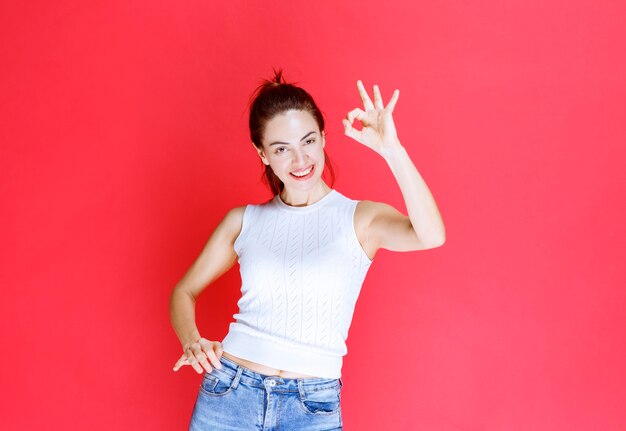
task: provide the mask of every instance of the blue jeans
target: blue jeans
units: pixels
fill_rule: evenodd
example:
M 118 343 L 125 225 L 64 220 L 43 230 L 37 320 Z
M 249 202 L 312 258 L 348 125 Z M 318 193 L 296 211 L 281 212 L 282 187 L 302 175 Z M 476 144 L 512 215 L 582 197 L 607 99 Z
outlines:
M 342 421 L 340 401 L 341 389 L 343 385 L 341 378 L 284 378 L 264 375 L 242 366 L 223 356 L 219 359 L 223 367 L 220 371 L 214 367 L 210 373 L 205 372 L 199 388 L 189 427 L 190 431 L 228 430 L 289 431 L 329 431 L 342 430 Z

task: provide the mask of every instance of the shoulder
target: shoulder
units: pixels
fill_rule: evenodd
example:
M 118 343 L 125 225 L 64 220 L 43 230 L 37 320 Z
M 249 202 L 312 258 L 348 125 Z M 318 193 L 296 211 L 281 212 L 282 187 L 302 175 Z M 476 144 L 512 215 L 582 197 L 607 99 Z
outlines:
M 226 232 L 228 232 L 229 236 L 236 237 L 241 230 L 243 222 L 244 213 L 247 205 L 240 206 L 234 207 L 227 211 L 226 215 L 225 215 L 220 224 Z
M 234 207 L 228 210 L 223 220 L 223 222 L 231 226 L 239 231 L 242 226 L 243 222 L 244 214 L 247 208 L 254 209 L 254 213 L 258 213 L 258 211 L 271 207 L 271 205 L 274 200 L 272 197 L 271 199 L 264 201 L 260 203 L 252 203 L 246 204 L 239 206 Z
M 238 220 L 240 221 L 243 217 L 247 205 L 243 205 L 235 207 L 234 207 L 229 210 L 226 214 L 225 218 L 227 219 Z
M 360 243 L 370 260 L 373 260 L 380 246 L 381 242 L 379 238 L 379 229 L 376 228 L 377 220 L 380 220 L 380 215 L 388 211 L 395 209 L 387 204 L 369 200 L 358 200 L 354 214 L 354 226 L 357 237 Z
M 381 211 L 384 211 L 384 206 L 390 207 L 389 205 L 379 202 L 368 200 L 355 199 L 339 192 L 336 194 L 339 196 L 338 200 L 343 205 L 347 207 L 354 208 L 354 219 L 355 223 L 362 223 L 369 224 L 374 217 Z
M 393 215 L 398 213 L 397 209 L 386 203 L 367 200 L 362 200 L 357 203 L 355 214 L 355 221 L 369 225 L 377 218 L 387 215 Z

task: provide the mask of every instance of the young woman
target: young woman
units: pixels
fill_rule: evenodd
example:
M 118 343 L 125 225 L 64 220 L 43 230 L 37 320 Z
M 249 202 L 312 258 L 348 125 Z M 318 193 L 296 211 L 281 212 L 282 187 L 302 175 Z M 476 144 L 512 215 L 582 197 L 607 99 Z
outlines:
M 249 121 L 251 140 L 265 168 L 265 178 L 274 196 L 263 204 L 242 206 L 230 210 L 215 230 L 198 258 L 174 289 L 170 302 L 172 324 L 182 344 L 183 354 L 174 366 L 174 372 L 186 364 L 204 374 L 191 418 L 190 430 L 342 430 L 340 398 L 342 358 L 347 352 L 345 341 L 362 283 L 378 249 L 397 251 L 423 250 L 440 246 L 445 242 L 445 228 L 433 197 L 398 139 L 392 114 L 400 93 L 397 89 L 385 107 L 378 86 L 373 87 L 373 102 L 360 81 L 356 83 L 365 109 L 352 109 L 343 121 L 345 134 L 379 154 L 387 162 L 401 189 L 409 216 L 384 203 L 351 199 L 325 184 L 322 174 L 328 162 L 325 146 L 324 118 L 310 95 L 300 87 L 287 83 L 279 70 L 271 81 L 264 81 L 253 94 Z M 232 267 L 237 259 L 242 279 L 242 296 L 238 303 L 239 311 L 222 342 L 202 338 L 195 324 L 195 302 L 203 289 Z M 352 127 L 355 118 L 363 124 L 361 131 Z

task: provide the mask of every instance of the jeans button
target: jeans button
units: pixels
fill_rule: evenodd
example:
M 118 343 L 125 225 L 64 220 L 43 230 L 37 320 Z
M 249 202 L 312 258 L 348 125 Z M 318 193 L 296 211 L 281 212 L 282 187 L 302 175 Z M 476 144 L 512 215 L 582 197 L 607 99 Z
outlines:
M 274 387 L 276 385 L 276 381 L 274 380 L 270 380 L 270 386 Z

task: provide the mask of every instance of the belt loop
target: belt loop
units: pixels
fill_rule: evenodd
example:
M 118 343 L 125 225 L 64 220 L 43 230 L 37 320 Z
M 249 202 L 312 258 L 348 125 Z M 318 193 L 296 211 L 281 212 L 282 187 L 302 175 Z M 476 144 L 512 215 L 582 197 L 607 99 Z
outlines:
M 243 371 L 243 367 L 239 365 L 238 364 L 236 374 L 231 385 L 232 389 L 236 389 L 239 383 L 241 375 L 242 375 Z
M 303 385 L 303 379 L 299 378 L 297 380 L 298 389 L 301 399 L 304 400 L 305 398 L 305 393 Z
M 341 377 L 339 378 L 338 379 L 340 386 L 341 389 L 343 386 L 343 382 Z

